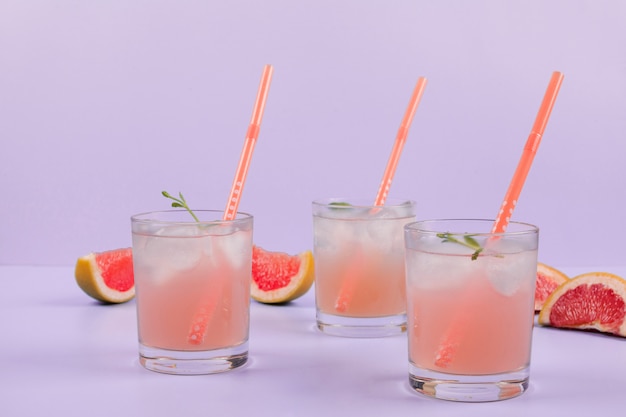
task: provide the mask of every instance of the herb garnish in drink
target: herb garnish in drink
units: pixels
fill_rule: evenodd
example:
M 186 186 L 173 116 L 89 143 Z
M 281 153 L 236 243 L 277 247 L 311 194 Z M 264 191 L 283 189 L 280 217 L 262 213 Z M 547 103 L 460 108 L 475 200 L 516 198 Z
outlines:
M 198 218 L 189 207 L 181 192 L 179 192 L 179 196 L 180 198 L 178 199 L 172 196 L 166 191 L 162 191 L 162 195 L 167 198 L 173 200 L 171 206 L 175 208 L 183 208 L 187 210 L 189 212 L 196 222 L 200 222 Z
M 475 261 L 484 249 L 471 235 L 463 235 L 463 241 L 457 239 L 453 234 L 445 232 L 447 233 L 437 233 L 437 237 L 441 238 L 443 243 L 447 242 L 451 242 L 463 245 L 475 251 L 470 258 Z

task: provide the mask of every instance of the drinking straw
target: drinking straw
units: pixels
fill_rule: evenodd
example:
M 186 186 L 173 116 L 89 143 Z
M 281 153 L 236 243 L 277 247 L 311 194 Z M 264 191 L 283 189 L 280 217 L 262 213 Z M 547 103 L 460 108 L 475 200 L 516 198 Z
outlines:
M 540 143 L 550 115 L 557 97 L 563 78 L 563 74 L 555 71 L 552 76 L 532 128 L 515 172 L 511 181 L 492 229 L 491 233 L 501 233 L 505 232 L 533 161 Z
M 267 64 L 264 68 L 259 87 L 251 118 L 250 124 L 247 131 L 243 149 L 241 153 L 239 162 L 225 210 L 223 220 L 232 220 L 235 218 L 253 152 L 259 132 L 273 71 L 273 67 Z
M 420 77 L 414 89 L 400 126 L 397 133 L 395 141 L 374 202 L 374 206 L 384 206 L 400 157 L 402 151 L 407 138 L 410 127 L 424 91 L 427 81 L 426 77 Z M 356 259 L 351 263 L 352 267 L 346 272 L 344 281 L 335 304 L 335 309 L 340 312 L 345 312 L 352 298 L 356 285 L 359 273 L 352 268 L 364 264 Z M 355 258 L 360 257 L 361 253 L 357 253 Z
M 267 64 L 264 68 L 255 102 L 249 127 L 247 131 L 245 140 L 227 204 L 223 216 L 223 220 L 233 220 L 236 216 L 237 211 L 251 159 L 255 144 L 258 136 L 267 97 L 273 72 L 273 67 Z M 213 288 L 208 297 L 203 303 L 194 316 L 188 334 L 188 342 L 191 344 L 202 344 L 209 321 L 222 295 L 219 288 Z M 221 283 L 216 280 L 216 287 Z
M 414 116 L 424 91 L 427 81 L 426 77 L 420 77 L 417 82 L 398 131 L 396 137 L 379 189 L 377 193 L 374 206 L 383 206 L 386 200 L 399 160 L 404 145 Z
M 563 80 L 564 76 L 561 72 L 553 72 L 552 76 L 525 146 L 519 162 L 503 201 L 500 210 L 492 228 L 492 234 L 505 232 L 536 153 Z M 465 324 L 469 319 L 467 314 L 471 312 L 469 296 L 465 301 L 460 304 L 456 319 L 444 336 L 437 352 L 434 365 L 445 368 L 453 361 L 455 354 L 466 328 Z

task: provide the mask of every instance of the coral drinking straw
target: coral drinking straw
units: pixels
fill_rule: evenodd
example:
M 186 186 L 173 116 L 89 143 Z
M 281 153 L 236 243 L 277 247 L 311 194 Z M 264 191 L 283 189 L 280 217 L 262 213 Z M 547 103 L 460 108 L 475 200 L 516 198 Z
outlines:
M 273 67 L 267 64 L 264 68 L 259 87 L 249 127 L 247 132 L 238 167 L 234 179 L 224 214 L 224 220 L 231 220 L 235 218 L 253 152 L 260 129 L 262 119 L 273 72 Z
M 524 148 L 522 155 L 504 198 L 500 210 L 492 228 L 491 234 L 504 233 L 507 227 L 539 145 L 564 77 L 561 72 L 553 72 L 552 76 L 537 115 L 533 126 Z M 463 337 L 466 320 L 470 320 L 467 315 L 472 313 L 469 304 L 470 299 L 458 306 L 457 318 L 443 338 L 437 351 L 435 366 L 446 368 L 453 360 L 460 341 Z
M 263 71 L 250 123 L 245 140 L 227 204 L 222 220 L 231 220 L 235 219 L 237 210 L 241 196 L 254 148 L 260 129 L 263 114 L 274 68 L 270 65 L 266 65 Z M 208 297 L 193 318 L 188 334 L 188 342 L 191 344 L 201 344 L 205 336 L 206 330 L 211 317 L 222 295 L 219 288 L 215 288 L 210 292 Z M 215 285 L 220 285 L 217 281 Z
M 420 77 L 417 82 L 397 133 L 395 141 L 379 188 L 374 203 L 375 206 L 383 206 L 386 200 L 399 160 L 404 144 L 405 144 L 412 121 L 422 97 L 427 81 L 426 77 Z M 358 277 L 359 273 L 351 268 L 346 272 L 344 280 L 337 299 L 335 303 L 335 309 L 341 312 L 345 312 L 351 299 L 355 289 L 356 281 Z M 362 263 L 355 260 L 351 264 L 356 267 Z
M 554 72 L 552 76 L 531 131 L 529 135 L 519 162 L 503 201 L 499 212 L 492 229 L 492 233 L 501 233 L 505 231 L 507 227 L 523 186 L 540 143 L 546 126 L 564 77 L 562 73 L 558 72 Z
M 397 166 L 404 145 L 415 113 L 422 97 L 427 81 L 426 77 L 420 77 L 417 82 L 400 126 L 397 133 L 395 142 L 386 167 L 374 204 L 376 206 L 383 206 L 386 200 Z

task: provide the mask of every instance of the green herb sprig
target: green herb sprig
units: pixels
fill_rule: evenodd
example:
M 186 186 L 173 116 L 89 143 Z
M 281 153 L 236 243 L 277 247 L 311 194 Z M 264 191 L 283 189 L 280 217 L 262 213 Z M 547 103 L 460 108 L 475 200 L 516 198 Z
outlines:
M 350 207 L 352 207 L 352 204 L 345 202 L 330 202 L 328 205 L 330 209 L 331 210 L 335 210 L 344 209 Z
M 485 249 L 470 235 L 464 235 L 462 241 L 458 239 L 452 234 L 447 232 L 445 233 L 438 233 L 437 236 L 442 239 L 442 242 L 451 242 L 459 244 L 467 247 L 475 251 L 474 252 L 471 257 L 472 260 L 476 260 L 480 253 Z
M 171 195 L 166 191 L 162 191 L 162 195 L 167 198 L 173 200 L 171 204 L 172 207 L 177 208 L 183 208 L 187 210 L 189 212 L 196 222 L 201 222 L 198 218 L 189 207 L 181 192 L 179 192 L 179 197 L 181 198 L 176 198 Z

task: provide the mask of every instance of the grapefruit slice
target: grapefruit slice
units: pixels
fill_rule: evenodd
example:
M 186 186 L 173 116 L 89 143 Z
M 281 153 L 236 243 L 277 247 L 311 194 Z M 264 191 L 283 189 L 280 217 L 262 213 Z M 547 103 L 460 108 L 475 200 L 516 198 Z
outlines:
M 295 255 L 291 255 L 281 252 L 273 252 L 267 251 L 257 246 L 253 246 L 251 293 L 252 298 L 262 303 L 274 304 L 287 302 L 295 299 L 305 294 L 311 287 L 314 281 L 314 263 L 312 251 L 306 251 Z
M 134 297 L 135 293 L 132 253 L 132 248 L 124 248 L 97 253 L 91 253 L 78 259 L 75 269 L 75 274 L 76 282 L 83 291 L 94 299 L 107 303 L 122 303 L 128 301 Z
M 538 263 L 535 292 L 534 303 L 534 308 L 536 312 L 539 312 L 549 295 L 560 285 L 569 279 L 568 276 L 559 270 L 543 263 Z
M 579 329 L 589 329 L 626 337 L 626 280 L 616 275 L 605 272 L 590 272 L 575 277 L 561 284 L 546 300 L 540 312 L 538 320 L 539 324 L 553 327 Z

